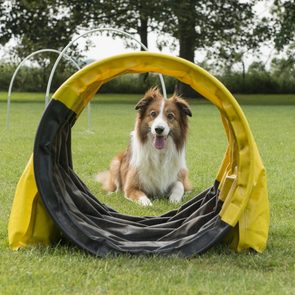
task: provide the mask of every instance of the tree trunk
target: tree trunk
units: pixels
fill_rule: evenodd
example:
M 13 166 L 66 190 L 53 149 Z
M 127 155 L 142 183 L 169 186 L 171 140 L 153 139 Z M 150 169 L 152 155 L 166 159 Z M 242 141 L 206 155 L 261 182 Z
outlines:
M 148 49 L 148 21 L 147 17 L 143 16 L 141 16 L 140 19 L 140 25 L 138 29 L 138 32 L 140 36 L 140 40 Z M 141 51 L 145 51 L 145 49 L 141 47 Z
M 140 36 L 140 40 L 143 45 L 145 45 L 148 49 L 148 19 L 145 15 L 141 15 L 140 18 L 140 25 L 138 28 L 138 32 Z M 148 78 L 148 73 L 143 73 L 145 74 L 140 75 L 140 78 L 145 82 L 147 82 Z M 141 47 L 141 51 L 146 51 L 142 46 Z
M 189 36 L 185 34 L 184 35 L 180 35 L 179 42 L 180 48 L 179 52 L 179 56 L 185 59 L 194 63 L 194 45 L 191 38 L 187 37 Z M 186 98 L 194 98 L 199 96 L 189 85 L 179 82 L 178 82 L 176 86 L 176 91 L 181 95 Z
M 246 73 L 245 64 L 243 60 L 244 59 L 241 59 L 242 69 L 242 87 L 243 91 L 245 91 L 245 87 Z
M 178 31 L 179 47 L 180 45 L 179 52 L 179 56 L 185 59 L 194 63 L 195 51 L 196 39 L 195 24 L 196 20 L 195 19 L 194 14 L 188 13 L 186 12 L 195 10 L 194 5 L 194 1 L 189 1 L 187 2 L 183 2 L 179 5 L 181 5 L 176 12 L 178 21 Z M 176 91 L 181 95 L 186 98 L 193 98 L 199 96 L 189 85 L 179 82 L 178 82 L 176 86 Z

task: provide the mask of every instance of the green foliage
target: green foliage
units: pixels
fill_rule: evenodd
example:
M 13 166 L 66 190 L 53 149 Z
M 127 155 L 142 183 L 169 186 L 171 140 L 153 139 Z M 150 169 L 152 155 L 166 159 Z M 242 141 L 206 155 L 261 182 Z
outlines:
M 51 70 L 51 66 L 44 67 L 44 68 L 32 66 L 23 66 L 19 70 L 15 78 L 12 90 L 14 91 L 35 92 L 45 92 L 49 76 Z M 54 91 L 68 78 L 77 70 L 70 65 L 65 66 L 62 62 L 56 71 L 53 79 L 52 84 L 51 90 Z M 0 90 L 4 91 L 8 91 L 9 85 L 14 72 L 16 68 L 16 64 L 6 63 L 0 63 Z
M 154 31 L 160 34 L 168 33 L 179 41 L 180 49 L 179 55 L 189 60 L 193 61 L 195 49 L 214 47 L 216 52 L 233 51 L 237 46 L 249 48 L 257 46 L 267 31 L 266 22 L 257 24 L 253 8 L 256 1 L 243 1 L 229 0 L 223 1 L 205 0 L 197 1 L 193 0 L 179 1 L 162 0 L 158 1 L 128 0 L 97 1 L 61 0 L 38 1 L 15 0 L 10 5 L 7 3 L 0 6 L 7 11 L 4 21 L 3 30 L 0 34 L 3 44 L 13 36 L 19 38 L 18 55 L 23 56 L 39 48 L 54 48 L 58 49 L 64 47 L 81 26 L 90 29 L 101 26 L 110 26 L 122 29 L 134 34 L 138 34 L 143 44 L 147 45 L 148 31 Z
M 211 47 L 218 41 L 220 46 L 217 50 L 222 50 L 231 43 L 239 43 L 239 46 L 258 46 L 257 41 L 261 37 L 256 30 L 255 37 L 253 33 L 257 26 L 253 9 L 255 1 L 237 1 L 233 0 L 219 1 L 196 1 L 192 0 L 179 2 L 168 0 L 164 2 L 164 10 L 166 14 L 161 15 L 163 24 L 162 30 L 168 32 L 173 36 L 179 40 L 190 40 L 190 45 L 195 49 Z M 230 45 L 234 46 L 235 44 Z
M 261 63 L 253 63 L 246 73 L 236 72 L 230 70 L 217 77 L 228 87 L 231 92 L 236 93 L 295 93 L 295 62 L 294 57 L 290 56 L 289 57 L 280 59 L 276 58 L 272 61 L 272 65 L 271 69 L 267 71 Z M 113 79 L 104 85 L 100 91 L 102 93 L 131 93 L 142 94 L 148 89 L 157 85 L 161 87 L 159 76 L 151 73 L 147 75 L 132 74 L 122 75 Z M 51 67 L 44 68 L 23 66 L 17 75 L 13 87 L 13 91 L 38 92 L 45 92 Z M 15 69 L 15 65 L 7 63 L 0 63 L 0 90 L 4 91 L 8 91 L 9 83 Z M 53 93 L 66 79 L 76 71 L 70 65 L 60 67 L 56 70 L 51 89 Z M 166 87 L 168 93 L 173 93 L 175 90 L 176 79 L 166 76 L 164 78 Z
M 253 72 L 247 74 L 244 78 L 241 73 L 229 73 L 219 78 L 232 93 L 242 93 L 249 94 L 258 93 L 262 94 L 285 93 L 292 93 L 292 89 L 280 89 L 278 85 L 274 79 L 266 72 Z
M 286 59 L 285 58 L 279 59 L 277 58 L 273 59 L 271 69 L 267 71 L 262 63 L 256 62 L 252 63 L 249 67 L 247 72 L 243 74 L 239 72 L 229 71 L 226 72 L 218 78 L 228 87 L 231 92 L 236 93 L 259 93 L 263 94 L 290 93 L 295 93 L 295 60 L 291 57 L 290 57 Z
M 102 93 L 122 93 L 126 94 L 131 93 L 142 94 L 150 88 L 157 86 L 161 89 L 161 85 L 159 76 L 154 74 L 150 74 L 146 77 L 145 75 L 132 74 L 128 74 L 113 79 L 109 82 L 104 85 L 100 91 Z M 175 88 L 175 84 L 176 80 L 171 77 L 165 76 L 164 79 L 167 93 L 173 93 Z
M 0 46 L 5 44 L 10 40 L 11 36 L 11 30 L 8 30 L 6 26 L 6 25 L 8 18 L 8 2 L 4 0 L 0 0 Z
M 73 23 L 68 13 L 67 8 L 60 4 L 58 0 L 37 1 L 37 0 L 15 0 L 11 1 L 4 1 L 1 7 L 6 10 L 5 19 L 0 32 L 0 40 L 3 45 L 11 38 L 14 37 L 19 42 L 15 48 L 15 56 L 22 58 L 37 50 L 47 48 L 62 49 L 71 39 L 77 28 L 77 24 Z M 35 58 L 42 65 L 42 59 L 36 57 Z
M 292 0 L 274 0 L 273 11 L 275 22 L 273 30 L 275 45 L 278 50 L 283 49 L 284 46 L 295 41 L 295 2 Z
M 1 19 L 1 9 L 6 10 L 6 16 L 3 20 L 3 25 L 0 26 L 0 40 L 3 45 L 13 37 L 17 38 L 16 55 L 21 58 L 38 49 L 47 48 L 62 49 L 70 42 L 74 34 L 78 32 L 81 28 L 91 29 L 103 26 L 110 26 L 124 30 L 133 34 L 138 33 L 143 44 L 147 45 L 147 40 L 148 30 L 157 27 L 152 21 L 156 12 L 160 11 L 158 2 L 150 2 L 133 0 L 97 1 L 57 0 L 41 1 L 14 0 L 12 4 L 8 2 L 0 5 L 0 21 Z M 77 45 L 72 45 L 72 51 L 77 53 Z
M 204 49 L 216 59 L 221 57 L 225 61 L 234 59 L 234 55 L 240 50 L 249 50 L 258 47 L 268 34 L 268 29 L 267 22 L 258 22 L 254 10 L 255 1 L 244 1 L 228 0 L 224 1 L 206 0 L 197 1 L 193 0 L 181 1 L 175 1 L 165 0 L 163 7 L 164 13 L 159 15 L 160 31 L 167 32 L 179 41 L 179 56 L 188 60 L 194 62 L 196 50 Z M 184 84 L 179 84 L 179 91 L 187 97 L 194 97 L 193 91 Z
M 85 28 L 91 29 L 97 27 L 103 26 L 117 28 L 128 32 L 131 34 L 138 34 L 142 43 L 148 48 L 148 32 L 152 30 L 157 30 L 158 26 L 156 20 L 156 16 L 162 13 L 161 7 L 162 1 L 127 0 L 88 1 L 72 0 L 60 0 L 61 3 L 66 6 L 71 14 L 72 21 L 79 25 L 81 25 Z M 125 38 L 121 34 L 120 37 Z
M 277 48 L 281 49 L 287 44 L 294 40 L 294 1 L 286 0 L 275 0 L 272 12 L 274 17 L 259 19 L 253 8 L 260 0 L 243 1 L 229 0 L 220 1 L 210 0 L 191 0 L 181 1 L 161 0 L 157 1 L 131 0 L 82 1 L 78 0 L 64 0 L 32 1 L 24 0 L 4 1 L 0 3 L 0 43 L 4 44 L 12 38 L 18 41 L 14 54 L 21 58 L 38 49 L 45 48 L 62 49 L 80 29 L 91 29 L 104 26 L 109 26 L 121 29 L 133 34 L 137 34 L 144 45 L 148 46 L 148 33 L 152 31 L 157 33 L 160 48 L 167 45 L 166 36 L 173 37 L 179 43 L 179 56 L 194 62 L 196 50 L 206 50 L 208 58 L 212 57 L 220 63 L 230 66 L 239 61 L 244 66 L 244 56 L 267 40 L 275 40 Z M 187 97 L 194 97 L 195 93 L 184 84 L 178 83 L 176 88 Z M 34 57 L 42 67 L 47 66 L 54 60 L 52 56 Z M 260 76 L 258 80 L 253 79 L 253 83 L 263 80 L 263 89 L 270 88 L 271 79 L 266 75 Z M 78 56 L 82 54 L 76 51 L 78 45 L 73 45 L 71 49 Z M 249 89 L 248 85 L 243 86 L 246 82 L 244 78 L 242 87 L 234 87 L 238 89 Z M 86 48 L 90 46 L 91 42 L 86 42 Z M 253 75 L 252 74 L 247 78 L 250 82 Z M 131 41 L 130 46 L 134 45 Z M 282 80 L 279 84 L 283 84 Z
M 160 87 L 161 85 L 159 76 L 155 74 L 144 75 L 132 74 L 127 75 L 123 75 L 113 79 L 104 85 L 100 91 L 102 93 L 133 93 L 142 94 L 148 89 L 157 85 Z M 51 68 L 49 67 L 44 68 L 28 66 L 22 66 L 20 69 L 14 81 L 13 87 L 12 91 L 33 92 L 45 92 Z M 10 81 L 17 66 L 9 63 L 0 63 L 0 91 L 8 91 Z M 69 77 L 77 70 L 71 67 L 73 66 L 64 66 L 58 67 L 53 80 L 51 90 L 53 92 Z M 164 77 L 166 88 L 168 93 L 174 93 L 175 79 L 171 77 L 166 76 Z
M 294 89 L 290 91 L 294 93 L 295 93 L 295 44 L 294 42 L 293 46 L 290 46 L 288 51 L 287 52 L 287 57 L 285 58 L 275 58 L 272 60 L 272 64 L 271 68 L 272 72 L 272 76 L 275 77 L 279 84 L 281 89 Z

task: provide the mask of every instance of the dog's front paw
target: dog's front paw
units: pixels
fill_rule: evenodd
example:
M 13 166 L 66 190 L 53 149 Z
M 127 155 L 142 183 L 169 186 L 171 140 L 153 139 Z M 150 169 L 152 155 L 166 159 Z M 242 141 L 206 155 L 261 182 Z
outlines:
M 149 198 L 146 196 L 145 195 L 141 196 L 138 200 L 138 203 L 143 206 L 151 206 L 153 205 Z
M 184 189 L 183 184 L 179 181 L 177 181 L 174 186 L 173 188 L 170 196 L 169 199 L 170 202 L 175 204 L 180 202 L 182 200 L 184 193 Z
M 183 195 L 182 194 L 172 193 L 169 198 L 169 201 L 174 204 L 180 203 L 182 199 Z

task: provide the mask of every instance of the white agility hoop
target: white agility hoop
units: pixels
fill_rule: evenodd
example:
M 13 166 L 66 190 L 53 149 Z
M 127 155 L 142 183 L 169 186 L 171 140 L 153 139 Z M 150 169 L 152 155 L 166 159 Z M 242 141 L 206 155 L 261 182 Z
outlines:
M 14 72 L 9 85 L 7 101 L 7 109 L 6 124 L 6 128 L 9 129 L 10 125 L 10 114 L 11 100 L 11 96 L 13 84 L 16 76 L 19 70 L 24 63 L 26 61 L 32 57 L 40 53 L 47 52 L 51 52 L 60 54 L 61 52 L 57 50 L 53 49 L 42 49 L 34 52 L 29 55 L 22 60 L 17 67 Z M 64 57 L 72 62 L 77 69 L 80 70 L 80 67 L 76 61 L 68 55 L 64 54 Z M 45 102 L 46 100 L 46 95 L 45 97 Z
M 66 51 L 71 45 L 79 39 L 87 35 L 92 33 L 104 31 L 108 31 L 118 33 L 126 36 L 132 39 L 136 42 L 146 51 L 148 51 L 148 49 L 142 42 L 138 41 L 135 37 L 130 34 L 125 32 L 118 29 L 110 28 L 96 28 L 98 29 L 93 29 L 85 32 L 81 34 L 77 37 L 68 43 L 61 52 L 56 60 L 56 61 L 51 71 L 48 82 L 47 87 L 45 99 L 45 103 L 46 107 L 49 101 L 49 96 L 52 80 L 58 64 Z M 167 98 L 167 94 L 165 85 L 164 80 L 162 74 L 159 74 L 163 95 L 166 100 Z

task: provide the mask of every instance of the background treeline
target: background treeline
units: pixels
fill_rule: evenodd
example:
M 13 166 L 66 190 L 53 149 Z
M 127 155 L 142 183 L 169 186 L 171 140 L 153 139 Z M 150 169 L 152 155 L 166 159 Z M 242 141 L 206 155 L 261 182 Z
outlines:
M 253 0 L 249 1 L 239 0 L 185 0 L 181 1 L 163 0 L 152 1 L 140 0 L 106 0 L 102 1 L 92 0 L 87 1 L 75 0 L 49 0 L 45 1 L 31 0 L 20 0 L 6 1 L 0 0 L 0 55 L 2 46 L 9 52 L 7 62 L 20 61 L 33 52 L 40 49 L 49 48 L 61 51 L 68 43 L 83 32 L 93 29 L 109 27 L 122 30 L 132 35 L 150 49 L 149 38 L 151 32 L 156 38 L 155 42 L 160 52 L 163 48 L 178 51 L 176 55 L 192 62 L 200 61 L 195 52 L 204 53 L 203 67 L 219 77 L 233 93 L 294 93 L 295 20 L 295 0 L 277 0 L 269 1 Z M 49 69 L 56 56 L 35 56 L 33 61 L 41 68 L 23 68 L 17 79 L 14 89 L 24 91 L 45 91 Z M 154 83 L 145 77 L 140 76 L 140 80 L 129 77 L 121 77 L 104 86 L 103 92 L 138 92 Z M 85 39 L 85 46 L 79 47 L 77 42 L 66 52 L 78 60 L 86 59 L 86 50 L 95 45 L 89 39 Z M 15 65 L 1 64 L 0 89 L 6 90 Z M 277 56 L 266 69 L 261 62 L 264 55 L 259 50 L 265 45 L 273 50 L 272 57 Z M 197 95 L 186 85 L 179 83 L 174 84 L 168 80 L 169 87 L 175 88 L 186 97 L 193 97 Z M 72 72 L 67 66 L 62 70 L 58 70 L 53 84 L 52 91 Z M 110 33 L 109 36 L 123 38 L 129 47 L 135 45 L 123 36 Z M 260 61 L 248 67 L 245 66 L 249 59 L 253 61 Z
M 295 93 L 295 60 L 289 56 L 289 58 L 273 59 L 271 65 L 268 70 L 263 64 L 256 62 L 252 63 L 245 72 L 228 68 L 224 69 L 221 73 L 216 74 L 208 65 L 201 65 L 214 74 L 228 87 L 231 92 L 245 94 L 259 93 L 263 94 L 290 93 Z M 124 75 L 116 78 L 102 87 L 101 92 L 106 93 L 142 93 L 148 88 L 156 85 L 160 85 L 160 81 L 158 75 L 153 74 L 145 75 L 134 75 Z M 23 66 L 19 71 L 14 82 L 13 91 L 36 92 L 45 92 L 50 71 L 50 67 L 43 68 L 38 66 Z M 15 64 L 7 63 L 0 63 L 0 91 L 8 91 L 10 81 L 16 66 Z M 56 71 L 52 84 L 51 91 L 55 90 L 71 75 L 76 71 L 72 66 L 63 66 Z M 171 77 L 165 77 L 165 82 L 168 93 L 174 92 L 176 83 L 175 79 Z

